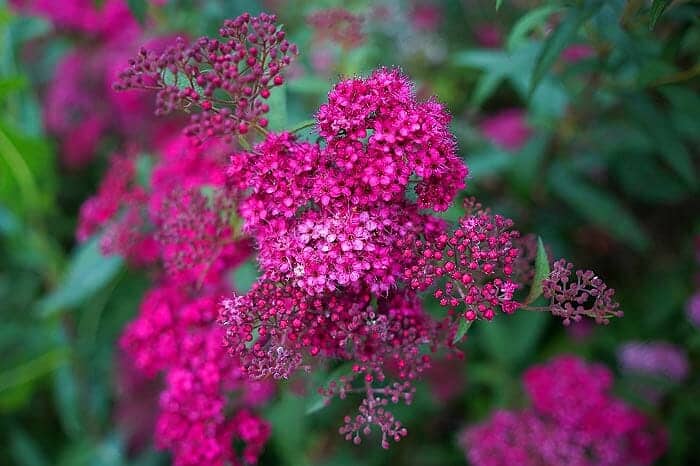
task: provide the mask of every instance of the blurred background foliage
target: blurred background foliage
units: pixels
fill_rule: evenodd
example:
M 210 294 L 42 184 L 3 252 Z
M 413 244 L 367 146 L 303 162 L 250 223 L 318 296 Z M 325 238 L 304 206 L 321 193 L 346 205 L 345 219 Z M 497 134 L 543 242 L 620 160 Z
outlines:
M 303 387 L 292 381 L 265 411 L 274 432 L 261 464 L 308 465 L 458 465 L 466 462 L 455 441 L 458 430 L 487 416 L 494 408 L 523 405 L 519 376 L 527 366 L 562 352 L 574 352 L 616 368 L 618 347 L 629 341 L 666 341 L 681 346 L 689 358 L 690 375 L 682 382 L 619 375 L 617 392 L 667 426 L 670 446 L 660 465 L 698 465 L 700 426 L 700 332 L 685 315 L 686 302 L 700 287 L 700 204 L 698 175 L 700 128 L 700 4 L 686 1 L 602 0 L 561 1 L 515 0 L 377 1 L 306 1 L 128 0 L 132 12 L 149 34 L 182 33 L 192 36 L 215 34 L 221 20 L 245 12 L 273 11 L 302 51 L 277 110 L 279 121 L 294 126 L 310 118 L 332 84 L 342 76 L 366 73 L 376 66 L 399 66 L 417 82 L 419 95 L 437 95 L 453 112 L 453 129 L 471 173 L 467 191 L 498 212 L 511 216 L 522 230 L 541 234 L 554 257 L 567 256 L 580 266 L 594 269 L 618 290 L 625 317 L 604 328 L 568 327 L 543 315 L 518 315 L 473 328 L 465 345 L 466 362 L 440 364 L 419 389 L 413 406 L 396 410 L 410 430 L 408 439 L 386 452 L 374 447 L 355 448 L 336 433 L 338 420 L 345 411 L 342 402 L 314 411 L 314 399 L 297 394 Z M 77 170 L 62 163 L 60 145 L 43 129 L 42 100 L 62 56 L 88 45 L 83 39 L 61 31 L 44 18 L 18 14 L 0 0 L 0 428 L 0 464 L 24 466 L 65 465 L 168 465 L 168 458 L 150 446 L 134 448 L 123 422 L 117 422 L 116 406 L 125 393 L 115 376 L 119 366 L 114 344 L 125 323 L 134 316 L 149 277 L 126 267 L 119 258 L 101 256 L 95 240 L 77 247 L 73 237 L 80 202 L 93 193 L 115 141 L 107 134 L 92 162 Z M 316 10 L 341 6 L 363 18 L 361 44 L 344 44 L 326 40 L 307 21 Z M 650 404 L 639 396 L 639 386 L 650 383 L 664 394 L 660 403 Z M 254 268 L 241 269 L 238 280 L 250 283 Z M 457 206 L 444 215 L 456 219 L 461 213 Z M 324 382 L 320 374 L 309 386 Z

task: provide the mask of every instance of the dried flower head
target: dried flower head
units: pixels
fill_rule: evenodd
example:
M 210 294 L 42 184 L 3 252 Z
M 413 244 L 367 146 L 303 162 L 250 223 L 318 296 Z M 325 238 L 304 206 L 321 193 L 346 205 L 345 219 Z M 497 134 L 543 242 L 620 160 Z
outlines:
M 553 315 L 563 318 L 563 323 L 567 325 L 572 321 L 578 321 L 585 317 L 593 318 L 599 324 L 608 324 L 611 317 L 622 317 L 623 313 L 619 308 L 619 303 L 614 300 L 615 289 L 610 288 L 591 270 L 577 270 L 572 278 L 573 265 L 564 259 L 560 259 L 554 263 L 550 274 L 542 283 L 544 297 L 550 300 L 549 308 Z

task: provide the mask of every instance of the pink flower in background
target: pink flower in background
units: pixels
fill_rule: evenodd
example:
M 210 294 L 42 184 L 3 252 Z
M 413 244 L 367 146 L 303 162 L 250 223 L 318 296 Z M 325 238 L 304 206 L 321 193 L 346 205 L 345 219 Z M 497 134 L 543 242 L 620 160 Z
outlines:
M 466 387 L 465 362 L 463 358 L 457 357 L 447 359 L 434 362 L 431 367 L 427 370 L 427 380 L 433 395 L 440 403 L 447 403 L 457 398 L 464 393 Z
M 618 352 L 618 360 L 623 370 L 629 372 L 657 376 L 663 376 L 672 380 L 679 382 L 685 379 L 689 372 L 689 366 L 687 355 L 683 349 L 675 345 L 664 342 L 630 342 L 621 346 Z
M 310 57 L 311 64 L 315 72 L 326 75 L 330 74 L 336 63 L 336 58 L 333 50 L 330 46 L 319 45 L 312 50 Z
M 700 328 L 700 290 L 690 297 L 687 303 L 686 307 L 686 311 L 688 318 L 693 325 Z
M 131 32 L 140 29 L 129 9 L 125 0 L 106 0 L 100 5 L 93 0 L 11 0 L 10 4 L 18 10 L 26 13 L 44 16 L 60 29 L 67 29 L 93 36 L 97 36 L 103 39 L 111 39 Z
M 564 61 L 572 64 L 585 59 L 595 56 L 595 50 L 590 46 L 586 44 L 576 44 L 568 46 L 563 52 L 561 56 Z
M 356 15 L 345 9 L 341 8 L 330 8 L 316 11 L 307 17 L 307 23 L 314 29 L 315 43 L 332 42 L 341 46 L 346 49 L 352 49 L 361 45 L 365 40 L 365 35 L 362 30 L 363 20 L 362 16 Z
M 161 389 L 160 381 L 147 377 L 135 367 L 134 362 L 123 351 L 119 351 L 115 359 L 116 372 L 115 379 L 117 396 L 115 410 L 115 422 L 126 435 L 127 446 L 130 452 L 139 452 L 146 448 L 152 440 L 154 427 L 156 422 L 158 395 Z
M 526 391 L 532 400 L 532 406 L 520 411 L 498 411 L 481 424 L 469 428 L 460 435 L 460 442 L 470 463 L 476 466 L 558 466 L 565 465 L 588 466 L 643 466 L 652 464 L 665 450 L 665 433 L 654 427 L 644 415 L 611 395 L 612 373 L 604 366 L 588 364 L 574 356 L 561 356 L 548 363 L 529 369 L 523 377 Z
M 66 55 L 57 66 L 54 78 L 49 83 L 44 100 L 43 113 L 46 129 L 60 139 L 62 159 L 66 165 L 74 168 L 82 166 L 93 158 L 100 140 L 109 123 L 104 111 L 104 100 L 97 97 L 99 93 L 100 69 L 104 62 L 97 55 L 76 51 Z
M 427 3 L 416 2 L 412 7 L 410 11 L 410 19 L 415 29 L 419 31 L 434 32 L 439 28 L 443 20 L 443 13 L 442 8 L 438 5 Z
M 499 28 L 492 24 L 483 24 L 476 26 L 473 32 L 477 44 L 486 48 L 500 48 L 503 42 L 503 36 Z
M 525 110 L 518 108 L 510 108 L 484 118 L 479 126 L 479 128 L 483 136 L 494 144 L 511 151 L 517 151 L 522 148 L 532 134 L 532 129 L 527 125 Z
M 97 231 L 102 228 L 116 216 L 124 200 L 131 188 L 131 184 L 135 175 L 135 166 L 132 158 L 114 153 L 110 158 L 110 165 L 104 176 L 98 189 L 98 193 L 84 202 L 80 210 L 78 226 L 76 236 L 79 242 L 85 241 Z

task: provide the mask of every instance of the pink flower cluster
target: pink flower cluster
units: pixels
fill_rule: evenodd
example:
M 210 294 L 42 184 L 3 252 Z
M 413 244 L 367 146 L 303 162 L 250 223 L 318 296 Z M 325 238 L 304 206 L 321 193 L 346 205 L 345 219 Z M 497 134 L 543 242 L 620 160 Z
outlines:
M 520 234 L 512 229 L 513 221 L 498 215 L 491 215 L 472 199 L 468 199 L 465 204 L 467 214 L 459 220 L 457 228 L 450 234 L 442 234 L 432 241 L 416 241 L 413 245 L 418 254 L 416 264 L 404 270 L 404 276 L 413 289 L 424 290 L 432 286 L 438 280 L 442 280 L 435 289 L 434 296 L 443 307 L 451 308 L 450 313 L 454 314 L 457 307 L 463 305 L 465 310 L 461 312 L 468 322 L 472 322 L 478 318 L 492 320 L 498 310 L 511 314 L 519 307 L 513 297 L 519 285 L 510 278 L 513 272 L 513 265 L 521 253 L 512 243 Z M 405 252 L 410 255 L 410 249 Z
M 75 33 L 82 39 L 74 49 L 61 58 L 43 96 L 43 117 L 47 130 L 59 140 L 61 161 L 70 168 L 80 168 L 93 160 L 109 134 L 127 138 L 131 144 L 151 145 L 161 132 L 167 130 L 162 123 L 154 123 L 151 114 L 151 103 L 136 96 L 113 92 L 112 83 L 116 77 L 117 65 L 126 60 L 139 44 L 145 41 L 144 32 L 132 15 L 125 0 L 107 0 L 100 6 L 92 0 L 49 1 L 39 0 L 14 0 L 13 5 L 22 11 L 47 17 L 57 29 L 56 34 Z M 149 47 L 160 50 L 172 40 L 166 37 L 148 40 Z
M 415 379 L 430 363 L 420 347 L 444 343 L 447 328 L 424 313 L 414 292 L 402 285 L 402 271 L 413 258 L 405 253 L 409 238 L 434 237 L 445 229 L 442 221 L 418 211 L 419 207 L 444 210 L 463 186 L 467 170 L 455 153 L 455 143 L 447 127 L 449 118 L 442 106 L 433 101 L 418 102 L 408 80 L 397 71 L 380 69 L 367 78 L 355 78 L 340 82 L 329 94 L 329 100 L 317 113 L 318 130 L 326 145 L 305 143 L 289 133 L 271 134 L 250 153 L 233 154 L 228 171 L 232 186 L 247 193 L 240 202 L 240 214 L 245 222 L 244 230 L 256 240 L 262 276 L 247 295 L 225 299 L 221 316 L 232 355 L 240 357 L 248 374 L 254 377 L 288 378 L 298 367 L 305 367 L 306 356 L 346 360 L 354 363 L 352 376 L 343 383 L 342 393 L 361 392 L 366 394 L 359 417 L 349 419 L 340 432 L 356 442 L 375 425 L 382 431 L 382 445 L 386 447 L 389 439 L 399 440 L 406 432 L 384 407 L 386 403 L 411 399 L 397 393 L 410 393 L 410 387 L 400 383 L 375 386 L 373 382 L 384 383 L 390 367 L 403 382 Z M 417 201 L 407 200 L 408 185 L 413 185 Z M 357 387 L 351 385 L 360 375 L 362 380 Z
M 561 356 L 544 365 L 532 367 L 524 375 L 525 390 L 532 401 L 532 406 L 521 411 L 498 411 L 482 424 L 470 427 L 460 435 L 460 442 L 470 463 L 476 466 L 508 466 L 516 464 L 524 466 L 556 466 L 565 464 L 573 466 L 640 466 L 652 464 L 665 450 L 665 435 L 651 424 L 643 414 L 610 394 L 613 381 L 612 373 L 604 366 L 588 364 L 575 356 Z
M 162 154 L 145 185 L 139 184 L 134 158 L 114 156 L 112 165 L 97 195 L 86 202 L 82 209 L 78 235 L 82 240 L 103 229 L 102 245 L 106 252 L 120 253 L 140 265 L 161 266 L 156 287 L 147 293 L 138 316 L 127 328 L 121 340 L 122 347 L 133 360 L 136 368 L 150 378 L 164 373 L 165 387 L 161 394 L 156 429 L 156 441 L 159 446 L 172 451 L 176 465 L 224 465 L 256 462 L 270 432 L 268 424 L 253 414 L 251 408 L 265 401 L 271 394 L 271 390 L 260 387 L 268 382 L 253 382 L 245 375 L 237 359 L 229 356 L 223 344 L 224 331 L 216 325 L 219 296 L 231 286 L 226 281 L 227 274 L 248 256 L 250 249 L 247 240 L 237 239 L 230 223 L 234 208 L 223 186 L 225 157 L 222 148 L 211 144 L 191 145 L 185 136 L 177 136 L 162 144 Z M 235 438 L 245 445 L 239 453 L 230 447 Z
M 213 324 L 216 318 L 216 299 L 213 294 L 195 299 L 179 285 L 165 283 L 148 293 L 142 305 L 139 316 L 127 328 L 121 343 L 125 351 L 133 357 L 137 368 L 152 376 L 163 371 L 165 375 L 165 388 L 160 397 L 160 410 L 156 426 L 156 444 L 173 452 L 175 465 L 196 465 L 205 464 L 218 465 L 239 464 L 235 452 L 231 447 L 234 438 L 242 440 L 245 446 L 239 455 L 246 464 L 255 463 L 269 435 L 269 425 L 248 411 L 247 405 L 266 401 L 248 396 L 230 397 L 235 392 L 262 393 L 243 374 L 235 359 L 228 357 L 222 343 L 222 330 Z
M 503 110 L 484 119 L 480 124 L 480 130 L 484 137 L 494 144 L 504 149 L 511 151 L 517 151 L 521 149 L 529 139 L 532 133 L 531 128 L 527 125 L 526 116 L 522 109 L 512 108 Z
M 201 142 L 210 137 L 217 136 L 230 140 L 232 136 L 246 134 L 251 126 L 260 129 L 267 126 L 268 120 L 264 116 L 269 110 L 269 105 L 264 101 L 270 96 L 272 87 L 282 85 L 284 81 L 281 73 L 291 62 L 292 57 L 297 54 L 296 46 L 285 40 L 285 32 L 277 27 L 275 15 L 262 14 L 257 17 L 244 14 L 233 20 L 226 20 L 219 32 L 221 39 L 200 38 L 189 46 L 183 38 L 178 38 L 174 46 L 167 47 L 162 53 L 142 48 L 137 58 L 130 61 L 130 66 L 120 74 L 114 89 L 146 89 L 157 90 L 156 114 L 164 115 L 176 109 L 200 110 L 192 115 L 186 132 Z
M 316 11 L 307 17 L 307 22 L 314 30 L 314 43 L 319 44 L 325 42 L 331 42 L 339 45 L 345 49 L 353 49 L 363 44 L 365 36 L 362 30 L 363 20 L 362 16 L 356 15 L 342 8 L 330 8 Z
M 59 2 L 52 0 L 10 0 L 10 5 L 23 12 L 44 16 L 52 22 L 56 28 L 77 32 L 101 39 L 110 38 L 121 33 L 126 29 L 136 27 L 136 22 L 131 13 L 125 0 L 108 0 L 98 3 L 92 0 L 63 0 Z

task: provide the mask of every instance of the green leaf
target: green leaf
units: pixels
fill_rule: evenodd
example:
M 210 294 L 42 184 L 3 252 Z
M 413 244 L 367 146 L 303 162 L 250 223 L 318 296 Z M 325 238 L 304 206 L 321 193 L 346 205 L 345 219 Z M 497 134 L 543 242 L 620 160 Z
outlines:
M 510 165 L 514 162 L 514 158 L 513 154 L 509 153 L 494 146 L 490 146 L 484 150 L 470 155 L 467 160 L 469 168 L 469 173 L 470 177 L 478 182 L 486 178 L 497 175 L 508 169 Z
M 134 16 L 141 25 L 145 23 L 148 6 L 147 0 L 126 0 L 129 8 Z
M 649 29 L 652 30 L 654 29 L 657 22 L 666 9 L 672 2 L 672 0 L 653 0 L 650 12 L 650 18 Z
M 114 278 L 121 269 L 123 262 L 122 258 L 115 256 L 104 256 L 100 250 L 99 243 L 99 237 L 94 237 L 75 250 L 71 258 L 64 276 L 59 286 L 55 289 L 39 303 L 39 309 L 45 315 L 50 315 L 61 310 L 78 306 L 105 286 L 108 282 Z
M 509 316 L 498 316 L 491 322 L 483 322 L 475 329 L 473 342 L 480 346 L 496 361 L 508 368 L 513 368 L 532 357 L 535 351 L 547 325 L 551 320 L 547 312 L 517 312 Z
M 238 143 L 245 151 L 249 151 L 251 150 L 251 146 L 249 142 L 241 135 L 240 134 L 237 138 Z
M 483 50 L 469 50 L 456 53 L 452 58 L 452 63 L 457 66 L 466 66 L 479 69 L 488 70 L 494 72 L 501 72 L 505 73 L 514 68 L 516 63 L 510 55 L 502 51 L 496 50 L 485 49 Z
M 42 452 L 40 447 L 34 439 L 18 426 L 13 426 L 10 431 L 10 452 L 17 466 L 47 466 L 50 464 L 44 453 Z
M 66 349 L 59 347 L 50 350 L 30 360 L 24 362 L 18 366 L 4 371 L 0 375 L 0 393 L 18 386 L 29 383 L 43 376 L 52 372 L 67 360 L 68 354 Z
M 259 272 L 256 264 L 254 260 L 248 260 L 243 263 L 233 271 L 234 281 L 234 285 L 237 291 L 241 293 L 247 292 L 255 282 L 259 276 Z
M 564 9 L 562 6 L 554 5 L 544 5 L 530 11 L 519 19 L 512 28 L 506 42 L 507 49 L 514 50 L 517 46 L 521 44 L 530 32 L 544 23 L 551 15 Z
M 610 233 L 612 236 L 638 250 L 645 250 L 649 245 L 649 238 L 638 220 L 616 199 L 598 187 L 580 178 L 562 165 L 554 165 L 550 171 L 549 178 L 549 183 L 555 194 L 593 224 Z
M 50 205 L 53 185 L 52 160 L 51 150 L 44 140 L 26 136 L 0 121 L 0 200 L 5 201 L 8 206 L 24 209 L 34 213 Z
M 503 73 L 486 73 L 478 80 L 471 98 L 471 106 L 479 107 L 495 92 L 505 76 Z
M 495 9 L 498 10 L 499 10 L 502 5 L 503 0 L 496 0 L 495 5 Z
M 524 302 L 525 304 L 529 304 L 535 301 L 542 293 L 542 282 L 550 273 L 550 267 L 548 257 L 542 241 L 541 237 L 538 237 L 537 252 L 535 262 L 535 275 L 533 279 L 530 291 Z
M 82 433 L 82 425 L 80 417 L 81 402 L 79 398 L 78 384 L 74 372 L 71 365 L 67 363 L 59 367 L 54 374 L 54 402 L 62 425 L 64 430 L 69 437 L 77 438 Z
M 268 128 L 274 131 L 278 131 L 286 129 L 287 123 L 287 93 L 286 86 L 276 86 L 271 91 L 271 95 L 267 100 L 270 110 L 267 115 L 269 123 L 268 124 Z
M 155 159 L 153 156 L 143 153 L 145 154 L 140 154 L 136 161 L 136 180 L 139 185 L 144 188 L 150 188 L 151 180 L 151 176 L 153 169 L 155 165 Z
M 307 444 L 309 440 L 308 421 L 304 415 L 305 399 L 295 395 L 288 389 L 283 391 L 280 397 L 265 410 L 265 418 L 269 420 L 272 427 L 271 445 L 278 457 L 282 459 L 280 464 L 291 466 L 306 466 L 310 464 L 307 455 Z
M 521 149 L 514 155 L 514 159 L 509 169 L 509 178 L 511 182 L 511 186 L 516 190 L 524 197 L 530 197 L 539 184 L 539 178 L 541 174 L 543 161 L 551 139 L 550 134 L 543 133 L 533 135 Z
M 547 39 L 543 45 L 536 59 L 530 83 L 529 94 L 532 95 L 541 81 L 559 57 L 562 51 L 575 39 L 579 29 L 585 22 L 597 9 L 600 6 L 594 2 L 588 2 L 586 6 L 582 9 L 576 8 L 570 8 L 563 21 Z
M 473 321 L 467 321 L 467 319 L 460 315 L 459 320 L 459 324 L 458 329 L 453 340 L 453 344 L 457 344 L 466 334 L 469 329 L 473 323 Z
M 312 395 L 307 397 L 307 401 L 306 405 L 305 414 L 312 414 L 322 409 L 326 406 L 326 398 L 324 397 L 316 391 Z M 342 376 L 351 373 L 352 365 L 349 361 L 341 364 L 326 376 L 322 386 L 327 386 L 330 382 L 338 379 Z
M 621 187 L 627 195 L 643 201 L 653 203 L 677 203 L 690 195 L 691 191 L 683 181 L 667 167 L 663 165 L 649 152 L 632 152 L 622 154 L 618 161 L 612 166 L 617 174 Z
M 657 153 L 690 187 L 695 187 L 698 181 L 696 171 L 690 154 L 674 129 L 669 123 L 667 114 L 657 107 L 646 96 L 636 95 L 628 100 L 627 105 L 631 117 L 638 122 L 644 131 L 649 135 L 653 142 Z

